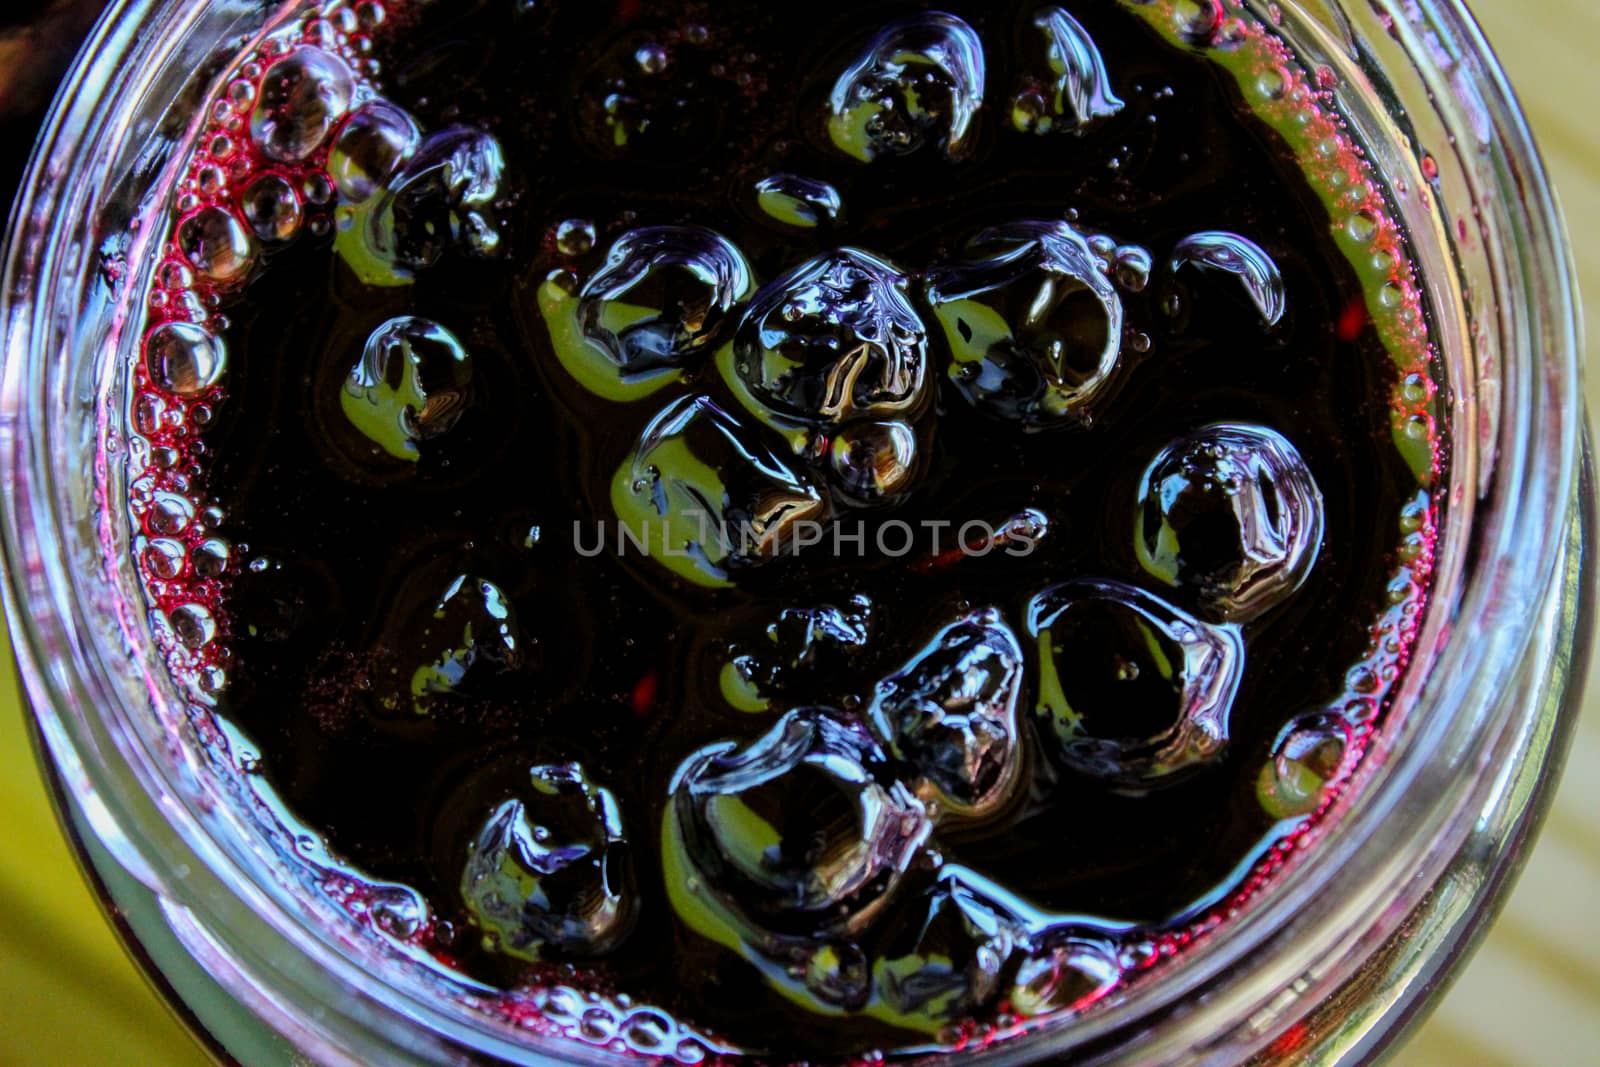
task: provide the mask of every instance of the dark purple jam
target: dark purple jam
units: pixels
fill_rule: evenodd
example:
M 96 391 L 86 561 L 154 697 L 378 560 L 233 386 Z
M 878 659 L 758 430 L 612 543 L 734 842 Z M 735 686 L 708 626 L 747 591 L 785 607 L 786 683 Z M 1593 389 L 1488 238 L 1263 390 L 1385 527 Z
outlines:
M 834 1060 L 990 1040 L 1101 1001 L 1216 926 L 1268 882 L 1351 775 L 1407 657 L 1431 570 L 1440 441 L 1418 288 L 1381 189 L 1333 111 L 1329 71 L 1305 71 L 1262 24 L 1214 3 L 817 3 L 479 1 L 330 7 L 240 58 L 200 121 L 156 272 L 132 403 L 131 501 L 156 628 L 199 716 L 251 739 L 249 765 L 349 877 L 329 881 L 383 933 L 505 993 L 504 1014 L 652 1054 Z M 579 991 L 603 993 L 595 1033 Z

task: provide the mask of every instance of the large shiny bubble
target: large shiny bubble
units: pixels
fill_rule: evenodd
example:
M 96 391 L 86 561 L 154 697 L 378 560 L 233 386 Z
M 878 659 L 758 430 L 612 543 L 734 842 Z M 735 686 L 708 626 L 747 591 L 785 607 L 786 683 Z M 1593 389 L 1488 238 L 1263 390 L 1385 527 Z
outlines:
M 1323 504 L 1319 489 L 1296 449 L 1284 436 L 1262 427 L 1231 423 L 1206 426 L 1172 443 L 1156 457 L 1139 481 L 1134 550 L 1147 573 L 1170 586 L 1190 591 L 1205 614 L 1226 621 L 1248 620 L 1280 604 L 1304 583 L 1317 558 L 1323 534 Z
M 1137 588 L 1110 580 L 1080 580 L 1051 587 L 1037 595 L 1029 605 L 1029 632 L 1036 642 L 1039 668 L 1037 720 L 1063 766 L 1131 792 L 1169 784 L 1215 761 L 1228 743 L 1230 713 L 1243 674 L 1244 645 L 1235 627 L 1210 625 Z
M 329 151 L 327 167 L 329 176 L 341 196 L 352 202 L 365 201 L 388 187 L 404 165 L 418 149 L 422 136 L 416 122 L 407 112 L 386 100 L 376 99 L 363 104 L 349 115 L 340 128 Z
M 350 190 L 367 196 L 341 205 L 336 249 L 364 283 L 376 286 L 406 285 L 416 273 L 434 265 L 451 247 L 471 256 L 495 255 L 502 243 L 495 208 L 504 191 L 505 161 L 498 141 L 482 130 L 456 125 L 425 136 L 410 152 L 401 150 L 406 130 L 374 115 L 373 123 L 384 127 L 363 132 L 363 151 L 371 151 L 370 159 L 344 161 L 340 166 Z M 374 180 L 390 150 L 397 150 L 400 163 L 382 185 Z
M 144 363 L 151 382 L 167 393 L 178 396 L 194 396 L 211 387 L 221 378 L 226 366 L 226 349 L 222 340 L 195 324 L 173 321 L 158 326 L 147 335 L 144 346 Z
M 940 12 L 929 12 L 904 18 L 881 29 L 863 54 L 840 74 L 829 97 L 828 131 L 835 147 L 862 162 L 915 152 L 931 140 L 948 159 L 960 159 L 969 153 L 984 95 L 985 62 L 981 40 L 971 26 L 957 17 Z
M 695 583 L 709 586 L 728 585 L 734 571 L 769 560 L 791 546 L 796 523 L 825 518 L 827 507 L 823 493 L 763 445 L 759 436 L 705 396 L 688 396 L 669 403 L 652 420 L 612 481 L 612 501 L 622 526 L 658 564 Z
M 706 895 L 756 931 L 791 937 L 858 933 L 882 909 L 931 830 L 924 805 L 903 786 L 880 778 L 881 752 L 865 731 L 824 709 L 808 708 L 787 713 L 767 734 L 747 744 L 719 743 L 687 759 L 674 776 L 672 817 Z
M 427 319 L 409 316 L 388 320 L 371 333 L 361 355 L 344 381 L 339 400 L 345 419 L 376 447 L 392 457 L 413 462 L 419 458 L 421 442 L 447 432 L 460 418 L 470 401 L 471 361 L 468 352 L 451 331 Z
M 732 311 L 753 292 L 753 275 L 741 252 L 729 241 L 713 231 L 698 226 L 655 226 L 633 229 L 618 240 L 609 251 L 606 262 L 580 292 L 577 312 L 579 326 L 589 345 L 613 365 L 612 374 L 633 377 L 683 365 L 715 343 L 732 322 Z
M 845 248 L 817 257 L 764 287 L 754 298 L 734 339 L 734 372 L 755 400 L 776 414 L 809 425 L 842 424 L 857 418 L 905 417 L 919 411 L 925 399 L 926 331 L 908 296 L 909 278 L 890 263 L 857 249 Z
M 630 931 L 636 909 L 621 809 L 614 794 L 594 783 L 578 763 L 532 767 L 527 789 L 495 806 L 471 845 L 458 888 L 490 951 L 534 962 L 551 950 L 562 956 L 597 956 L 609 951 Z
M 1114 380 L 1122 338 L 1123 308 L 1113 285 L 1084 237 L 1063 221 L 1023 221 L 986 231 L 973 240 L 966 262 L 933 268 L 927 275 L 927 296 L 952 354 L 951 378 L 962 395 L 980 409 L 1036 430 L 1084 423 L 1092 417 L 1092 405 Z
M 263 78 L 259 96 L 250 117 L 251 136 L 266 157 L 281 164 L 304 161 L 320 146 L 350 106 L 355 89 L 353 75 L 342 59 L 318 48 L 301 47 L 273 63 Z
M 1203 274 L 1234 279 L 1267 326 L 1275 325 L 1281 320 L 1287 308 L 1285 285 L 1278 267 L 1269 254 L 1256 243 L 1239 234 L 1223 231 L 1204 231 L 1188 235 L 1176 245 L 1169 259 L 1168 268 L 1175 276 L 1187 266 Z M 1189 317 L 1190 310 L 1182 306 L 1180 297 L 1179 317 Z M 1204 299 L 1200 294 L 1193 294 L 1191 300 Z
M 919 791 L 945 811 L 961 815 L 985 815 L 1003 804 L 1012 787 L 1019 782 L 1022 760 L 1017 711 L 1023 689 L 1023 652 L 997 610 L 991 608 L 973 612 L 947 625 L 905 665 L 879 683 L 866 719 L 892 755 L 911 764 L 919 775 Z

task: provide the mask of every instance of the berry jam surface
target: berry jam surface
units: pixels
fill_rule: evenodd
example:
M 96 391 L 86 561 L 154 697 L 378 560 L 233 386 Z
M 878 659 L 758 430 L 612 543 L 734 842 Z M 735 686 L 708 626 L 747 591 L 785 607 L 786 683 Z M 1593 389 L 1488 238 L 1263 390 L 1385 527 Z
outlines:
M 1247 10 L 1212 2 L 660 3 L 474 2 L 332 5 L 282 25 L 231 64 L 195 125 L 166 217 L 145 247 L 152 277 L 129 400 L 128 495 L 152 622 L 209 758 L 241 771 L 295 833 L 289 851 L 312 887 L 416 961 L 501 991 L 476 1001 L 533 1032 L 675 1059 L 840 1060 L 993 1041 L 1113 997 L 1249 904 L 1350 783 L 1407 657 L 1428 591 L 1444 445 L 1419 287 L 1381 185 L 1336 114 L 1332 71 L 1307 69 Z

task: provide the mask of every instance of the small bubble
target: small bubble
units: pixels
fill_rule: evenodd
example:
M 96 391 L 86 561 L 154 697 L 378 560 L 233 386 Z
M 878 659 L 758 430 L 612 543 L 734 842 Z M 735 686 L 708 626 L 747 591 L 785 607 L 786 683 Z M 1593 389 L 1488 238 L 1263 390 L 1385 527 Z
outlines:
M 308 202 L 318 205 L 325 205 L 333 200 L 335 189 L 331 181 L 325 174 L 316 173 L 307 177 L 302 184 L 301 190 L 304 197 Z
M 211 578 L 218 577 L 226 570 L 229 558 L 229 545 L 224 541 L 217 539 L 209 539 L 194 548 L 191 557 L 192 564 L 196 574 L 203 578 Z
M 211 642 L 216 633 L 216 623 L 211 613 L 204 605 L 194 604 L 185 604 L 174 610 L 171 615 L 171 625 L 180 642 L 189 649 L 198 649 Z
M 254 181 L 246 190 L 241 201 L 241 208 L 254 233 L 263 241 L 280 242 L 289 240 L 298 232 L 302 219 L 300 201 L 293 188 L 283 177 L 269 173 Z
M 1094 234 L 1089 237 L 1087 241 L 1090 251 L 1108 268 L 1112 265 L 1117 252 L 1118 246 L 1114 238 L 1104 234 Z
M 593 223 L 586 219 L 572 218 L 563 221 L 557 226 L 555 236 L 556 247 L 561 254 L 567 256 L 580 256 L 586 254 L 593 248 L 596 238 L 596 231 Z
M 1153 268 L 1152 257 L 1148 251 L 1138 246 L 1121 246 L 1114 252 L 1114 273 L 1117 281 L 1125 289 L 1131 292 L 1140 292 L 1147 286 Z
M 185 289 L 193 283 L 193 275 L 187 266 L 177 260 L 168 260 L 162 264 L 158 272 L 158 283 L 162 286 L 169 289 Z
M 1419 373 L 1410 373 L 1403 379 L 1401 387 L 1401 398 L 1410 403 L 1417 404 L 1425 402 L 1431 397 L 1432 389 L 1432 382 L 1427 376 Z
M 1365 243 L 1371 240 L 1376 234 L 1378 227 L 1378 220 L 1369 211 L 1362 211 L 1353 215 L 1347 220 L 1345 229 L 1348 235 L 1354 240 Z
M 221 189 L 226 178 L 221 170 L 212 164 L 200 167 L 196 174 L 196 183 L 203 194 L 214 195 Z
M 348 201 L 365 202 L 391 183 L 406 161 L 416 152 L 421 139 L 421 130 L 406 111 L 384 100 L 373 100 L 363 105 L 350 115 L 335 137 L 326 166 L 336 188 Z
M 1176 0 L 1171 9 L 1176 29 L 1192 44 L 1209 45 L 1224 16 L 1220 0 Z
M 184 562 L 184 549 L 181 543 L 167 538 L 158 538 L 149 542 L 142 555 L 147 571 L 155 578 L 168 581 L 177 579 L 182 573 Z
M 177 235 L 178 246 L 197 272 L 215 281 L 226 282 L 240 278 L 253 264 L 255 250 L 249 234 L 238 218 L 226 208 L 214 205 L 190 215 L 179 224 Z
M 189 529 L 189 523 L 194 522 L 195 506 L 186 498 L 175 493 L 157 493 L 145 521 L 151 533 L 164 537 L 173 537 Z
M 166 392 L 181 396 L 192 396 L 212 386 L 221 376 L 226 360 L 221 340 L 211 336 L 199 327 L 189 323 L 169 322 L 152 331 L 145 342 L 145 366 L 152 382 Z
M 1263 71 L 1256 80 L 1256 88 L 1259 95 L 1268 100 L 1281 100 L 1286 93 L 1290 79 L 1286 70 L 1278 65 Z
M 660 73 L 665 70 L 668 64 L 668 54 L 659 44 L 651 43 L 640 47 L 635 53 L 634 58 L 641 72 L 652 75 Z
M 220 667 L 212 665 L 203 668 L 198 672 L 197 681 L 201 690 L 209 695 L 215 695 L 226 689 L 227 679 L 226 672 Z M 258 773 L 259 761 L 252 757 L 243 757 L 240 762 L 240 770 L 246 774 Z
M 1380 303 L 1386 308 L 1393 309 L 1398 308 L 1404 303 L 1405 295 L 1403 289 L 1397 284 L 1393 282 L 1387 282 L 1379 288 L 1378 294 Z

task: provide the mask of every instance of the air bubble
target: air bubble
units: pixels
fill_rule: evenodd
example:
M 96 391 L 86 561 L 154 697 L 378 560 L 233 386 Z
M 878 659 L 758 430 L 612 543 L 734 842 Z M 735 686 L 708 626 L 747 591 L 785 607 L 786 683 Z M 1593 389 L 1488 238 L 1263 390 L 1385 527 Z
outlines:
M 820 709 L 801 709 L 789 713 L 765 735 L 746 744 L 719 743 L 689 758 L 674 774 L 672 821 L 709 899 L 749 925 L 751 936 L 788 932 L 809 937 L 859 932 L 884 905 L 931 829 L 924 806 L 901 785 L 880 783 L 870 768 L 880 757 L 876 745 L 865 733 Z
M 1175 0 L 1172 10 L 1175 27 L 1188 43 L 1199 46 L 1208 46 L 1213 43 L 1215 36 L 1225 17 L 1221 0 Z
M 1423 404 L 1432 398 L 1434 387 L 1432 381 L 1428 376 L 1418 373 L 1412 373 L 1405 376 L 1401 383 L 1400 394 L 1403 401 L 1414 404 Z
M 1275 101 L 1280 100 L 1284 97 L 1291 80 L 1289 73 L 1283 67 L 1275 66 L 1269 68 L 1261 73 L 1254 84 L 1258 94 L 1266 99 Z
M 193 503 L 181 495 L 168 492 L 159 492 L 154 495 L 146 520 L 149 531 L 153 534 L 165 537 L 172 537 L 182 533 L 193 522 L 195 509 Z
M 734 571 L 767 561 L 788 549 L 797 523 L 817 520 L 827 515 L 826 501 L 809 480 L 792 470 L 761 441 L 760 437 L 704 396 L 686 396 L 665 406 L 648 425 L 630 456 L 618 469 L 612 481 L 612 503 L 621 522 L 648 539 L 650 558 L 686 579 L 707 586 L 728 585 Z
M 1303 584 L 1317 559 L 1323 532 L 1323 497 L 1299 453 L 1287 439 L 1271 430 L 1243 424 L 1217 424 L 1199 429 L 1171 444 L 1147 467 L 1138 488 L 1134 551 L 1147 573 L 1165 584 L 1191 592 L 1207 612 L 1229 622 L 1251 619 L 1279 604 Z
M 196 173 L 196 184 L 202 193 L 208 195 L 214 195 L 220 191 L 225 181 L 222 171 L 214 165 L 203 165 Z
M 845 427 L 834 438 L 829 454 L 829 474 L 834 491 L 847 503 L 863 507 L 879 506 L 900 501 L 912 488 L 920 461 L 916 432 L 909 424 L 902 422 L 858 422 Z
M 640 71 L 648 75 L 658 74 L 665 70 L 668 64 L 668 56 L 665 50 L 660 45 L 652 43 L 641 46 L 634 52 L 634 60 Z
M 951 376 L 962 395 L 978 409 L 1034 430 L 1083 424 L 1094 403 L 1111 386 L 1121 346 L 1123 311 L 1120 299 L 1088 240 L 1065 222 L 1029 220 L 985 231 L 972 241 L 967 262 L 933 268 L 926 274 L 926 291 L 952 355 Z M 1107 261 L 1116 254 L 1115 241 L 1101 242 Z M 979 367 L 977 375 L 960 373 L 966 367 Z
M 1116 249 L 1113 258 L 1113 271 L 1118 284 L 1130 292 L 1141 292 L 1148 284 L 1153 267 L 1152 258 L 1148 251 L 1139 246 L 1122 246 Z
M 587 254 L 594 246 L 596 238 L 596 231 L 593 223 L 585 219 L 572 218 L 562 221 L 557 227 L 555 233 L 555 241 L 557 249 L 562 255 L 575 257 Z
M 1230 712 L 1243 673 L 1245 648 L 1236 627 L 1208 625 L 1143 590 L 1110 580 L 1078 580 L 1044 590 L 1028 606 L 1029 630 L 1038 643 L 1039 671 L 1038 723 L 1055 744 L 1055 755 L 1065 767 L 1133 793 L 1171 784 L 1218 758 L 1228 742 Z
M 146 546 L 142 556 L 146 568 L 152 577 L 165 581 L 176 580 L 184 570 L 185 550 L 180 542 L 166 538 L 158 538 L 150 541 Z
M 479 928 L 489 933 L 495 952 L 536 962 L 543 947 L 585 956 L 604 955 L 628 935 L 636 909 L 621 808 L 614 794 L 591 780 L 580 764 L 568 763 L 533 767 L 529 772 L 529 788 L 497 805 L 477 835 L 460 879 L 460 893 Z M 616 1019 L 608 1009 L 597 1006 L 584 1011 L 581 1024 L 589 1036 L 607 1042 L 615 1035 Z
M 1320 805 L 1326 785 L 1338 774 L 1349 746 L 1349 729 L 1332 716 L 1319 714 L 1306 717 L 1289 724 L 1279 735 L 1270 758 L 1263 767 L 1257 781 L 1257 797 L 1266 813 L 1274 819 L 1297 818 L 1312 814 Z
M 196 574 L 202 578 L 216 578 L 226 571 L 229 559 L 230 550 L 227 542 L 213 538 L 196 545 L 191 555 L 192 565 Z
M 157 327 L 147 336 L 144 348 L 145 365 L 152 384 L 170 394 L 177 396 L 194 396 L 213 386 L 222 375 L 226 362 L 224 343 L 193 324 L 173 321 Z
M 1363 243 L 1369 242 L 1376 235 L 1378 227 L 1378 219 L 1368 211 L 1362 211 L 1353 215 L 1347 220 L 1345 230 L 1352 240 Z
M 299 198 L 294 189 L 282 176 L 268 174 L 256 179 L 246 190 L 241 200 L 241 208 L 246 220 L 257 237 L 266 242 L 277 243 L 290 240 L 298 233 L 303 217 Z
M 397 317 L 382 324 L 369 336 L 361 356 L 347 378 L 339 396 L 341 408 L 351 425 L 393 457 L 414 462 L 420 454 L 418 443 L 446 432 L 459 420 L 469 403 L 472 372 L 470 355 L 452 332 L 432 321 L 416 317 Z
M 828 129 L 834 146 L 864 163 L 882 156 L 905 155 L 920 149 L 927 140 L 936 140 L 947 159 L 960 159 L 970 151 L 974 121 L 984 101 L 985 62 L 981 40 L 969 24 L 950 14 L 930 12 L 892 23 L 879 32 L 866 51 L 839 76 L 830 95 Z
M 217 630 L 215 621 L 209 609 L 200 604 L 185 604 L 173 610 L 170 619 L 174 632 L 181 644 L 192 650 L 199 649 L 210 643 L 216 635 Z
M 814 258 L 766 286 L 753 298 L 734 338 L 734 355 L 744 387 L 773 413 L 812 424 L 843 424 L 856 418 L 915 415 L 926 399 L 927 331 L 908 296 L 909 279 L 891 264 L 859 249 L 845 248 Z
M 416 151 L 421 141 L 421 131 L 408 113 L 387 101 L 379 99 L 367 102 L 350 114 L 338 131 L 328 155 L 327 172 L 337 190 L 349 201 L 359 203 L 369 199 L 388 186 L 404 164 Z
M 826 182 L 791 174 L 779 173 L 759 180 L 755 186 L 758 207 L 765 215 L 785 225 L 803 229 L 812 229 L 838 220 L 843 210 L 842 200 L 837 190 Z
M 918 794 L 951 814 L 970 816 L 990 814 L 1003 804 L 1013 786 L 1020 782 L 1022 759 L 1017 713 L 1024 683 L 1022 650 L 996 608 L 972 612 L 945 627 L 905 665 L 879 683 L 866 717 L 870 727 L 892 755 L 909 763 L 918 772 Z
M 216 282 L 230 282 L 241 278 L 253 265 L 255 250 L 250 234 L 232 211 L 220 206 L 210 206 L 190 215 L 179 224 L 176 235 L 178 246 L 190 264 L 200 274 Z
M 633 229 L 613 244 L 602 267 L 581 290 L 576 309 L 577 326 L 585 342 L 581 348 L 558 344 L 558 353 L 568 370 L 602 396 L 619 387 L 680 368 L 714 346 L 733 324 L 733 311 L 754 290 L 753 275 L 741 251 L 720 234 L 704 228 L 689 226 L 658 226 Z M 594 354 L 604 356 L 604 365 L 595 366 Z
M 303 161 L 319 147 L 350 106 L 355 84 L 349 68 L 338 57 L 316 48 L 301 48 L 274 62 L 264 76 L 259 100 L 251 114 L 251 135 L 268 159 L 288 163 Z
M 1286 311 L 1286 298 L 1283 280 L 1275 262 L 1259 245 L 1241 235 L 1220 231 L 1206 231 L 1193 234 L 1178 242 L 1169 260 L 1169 268 L 1175 275 L 1183 266 L 1192 264 L 1204 271 L 1220 273 L 1238 278 L 1265 324 L 1271 326 L 1278 323 Z
M 185 289 L 192 285 L 194 280 L 192 271 L 184 264 L 174 260 L 166 260 L 159 269 L 157 277 L 158 284 L 170 290 L 178 290 Z
M 306 177 L 302 183 L 301 192 L 306 201 L 315 205 L 322 206 L 331 202 L 334 198 L 336 191 L 330 178 L 325 173 L 317 172 Z

